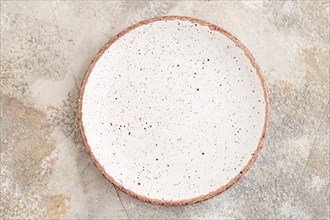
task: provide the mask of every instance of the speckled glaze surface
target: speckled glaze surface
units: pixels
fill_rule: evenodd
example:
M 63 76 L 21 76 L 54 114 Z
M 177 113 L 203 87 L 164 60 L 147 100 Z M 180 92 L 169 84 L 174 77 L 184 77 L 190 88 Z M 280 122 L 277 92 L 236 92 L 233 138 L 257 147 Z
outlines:
M 85 146 L 95 164 L 109 180 L 126 193 L 147 202 L 166 205 L 184 205 L 206 200 L 224 191 L 238 180 L 250 167 L 255 160 L 262 146 L 268 125 L 269 111 L 268 98 L 264 82 L 259 68 L 250 52 L 234 37 L 226 31 L 210 23 L 193 18 L 174 16 L 168 16 L 143 21 L 126 29 L 108 42 L 100 51 L 92 62 L 83 81 L 79 101 L 79 123 Z

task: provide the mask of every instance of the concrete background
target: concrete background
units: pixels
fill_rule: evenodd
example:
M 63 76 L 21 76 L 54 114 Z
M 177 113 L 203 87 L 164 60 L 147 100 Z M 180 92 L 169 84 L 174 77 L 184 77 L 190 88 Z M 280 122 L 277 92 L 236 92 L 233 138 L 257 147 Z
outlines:
M 226 219 L 329 219 L 329 91 L 330 87 L 329 72 L 329 1 L 316 1 L 97 1 L 1 1 L 1 74 L 0 79 L 1 115 L 1 189 L 0 218 L 61 219 Z M 78 89 L 87 67 L 96 53 L 110 38 L 123 29 L 139 21 L 160 15 L 185 15 L 207 20 L 231 32 L 250 49 L 262 69 L 267 82 L 271 103 L 271 121 L 270 131 L 261 154 L 252 168 L 239 182 L 219 196 L 202 203 L 181 207 L 167 207 L 151 205 L 132 198 L 115 188 L 106 180 L 92 163 L 84 149 L 77 127 L 76 113 Z

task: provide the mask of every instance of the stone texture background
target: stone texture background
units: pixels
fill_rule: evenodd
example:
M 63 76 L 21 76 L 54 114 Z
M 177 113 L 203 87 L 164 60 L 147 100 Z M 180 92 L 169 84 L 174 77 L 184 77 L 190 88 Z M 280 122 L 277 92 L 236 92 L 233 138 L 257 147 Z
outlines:
M 222 219 L 329 219 L 329 122 L 329 86 L 329 36 L 329 1 L 98 1 L 26 1 L 1 1 L 1 63 L 0 90 L 1 172 L 1 191 L 0 218 L 60 219 Z M 87 67 L 96 53 L 110 38 L 123 29 L 139 21 L 160 15 L 185 15 L 207 20 L 228 30 L 241 40 L 252 52 L 262 69 L 268 85 L 271 102 L 271 123 L 269 135 L 260 156 L 252 168 L 239 182 L 219 196 L 205 202 L 183 207 L 168 207 L 151 205 L 131 198 L 117 189 L 105 179 L 92 163 L 84 149 L 77 127 L 76 113 L 78 90 Z

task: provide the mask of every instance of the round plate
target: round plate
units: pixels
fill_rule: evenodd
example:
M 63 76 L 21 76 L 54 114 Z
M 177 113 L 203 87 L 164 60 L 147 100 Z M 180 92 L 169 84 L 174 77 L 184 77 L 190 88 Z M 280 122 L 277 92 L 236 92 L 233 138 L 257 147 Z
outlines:
M 79 101 L 79 125 L 86 148 L 94 163 L 111 182 L 129 195 L 147 202 L 166 205 L 185 205 L 205 200 L 222 192 L 235 183 L 251 166 L 258 154 L 264 141 L 269 119 L 269 103 L 264 81 L 257 63 L 245 46 L 228 32 L 208 22 L 188 17 L 170 16 L 150 19 L 136 24 L 126 29 L 110 40 L 100 51 L 90 65 L 83 81 Z

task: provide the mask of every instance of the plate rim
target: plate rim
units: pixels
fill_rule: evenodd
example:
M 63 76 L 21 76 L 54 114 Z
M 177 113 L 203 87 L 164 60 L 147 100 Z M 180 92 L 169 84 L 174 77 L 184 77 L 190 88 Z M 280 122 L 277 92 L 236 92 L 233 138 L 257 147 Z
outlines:
M 163 16 L 147 19 L 134 24 L 123 30 L 109 40 L 98 52 L 90 63 L 81 83 L 78 100 L 78 110 L 77 115 L 78 121 L 78 125 L 83 141 L 86 150 L 94 164 L 109 181 L 125 193 L 139 200 L 153 204 L 169 206 L 176 206 L 187 205 L 204 201 L 214 197 L 222 193 L 236 183 L 251 167 L 257 158 L 265 141 L 266 135 L 269 129 L 270 109 L 269 98 L 265 80 L 261 70 L 255 59 L 251 53 L 234 35 L 220 27 L 209 22 L 201 19 L 185 16 L 172 15 L 168 16 Z M 241 49 L 242 49 L 245 55 L 250 61 L 252 65 L 255 69 L 263 89 L 263 94 L 265 102 L 265 116 L 263 130 L 256 149 L 252 155 L 252 157 L 242 170 L 226 184 L 216 190 L 200 196 L 189 199 L 179 200 L 166 200 L 154 199 L 138 194 L 131 190 L 127 189 L 122 185 L 114 180 L 115 179 L 106 172 L 104 168 L 95 157 L 89 145 L 86 137 L 82 120 L 82 106 L 85 89 L 87 83 L 90 75 L 92 73 L 93 69 L 97 62 L 107 49 L 121 37 L 138 27 L 151 23 L 159 21 L 166 21 L 169 20 L 174 20 L 189 21 L 195 24 L 198 24 L 202 26 L 208 26 L 211 30 L 220 32 L 231 40 Z

